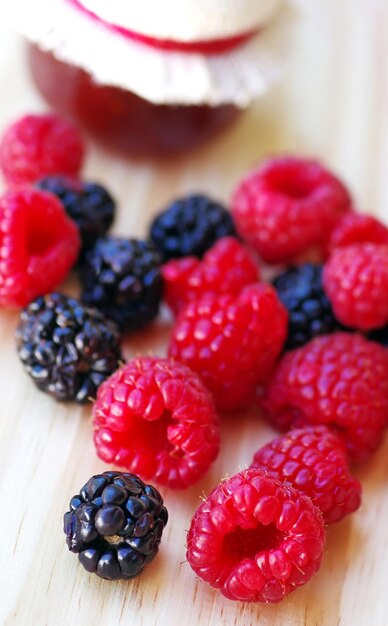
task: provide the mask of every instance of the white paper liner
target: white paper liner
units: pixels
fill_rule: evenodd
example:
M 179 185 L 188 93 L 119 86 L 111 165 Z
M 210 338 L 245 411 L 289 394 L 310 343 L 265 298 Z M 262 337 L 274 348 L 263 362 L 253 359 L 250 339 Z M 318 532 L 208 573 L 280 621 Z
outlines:
M 289 5 L 283 8 L 270 25 L 253 39 L 236 49 L 219 55 L 208 55 L 161 51 L 125 38 L 99 24 L 64 0 L 13 0 L 9 10 L 16 29 L 29 40 L 39 45 L 42 49 L 52 52 L 60 60 L 82 68 L 91 74 L 96 82 L 129 90 L 156 104 L 207 104 L 214 106 L 229 103 L 244 108 L 255 99 L 263 95 L 280 75 L 284 58 L 290 41 L 293 12 Z
M 283 0 L 108 0 L 78 0 L 82 5 L 106 21 L 120 26 L 129 30 L 153 37 L 183 41 L 194 41 L 218 38 L 224 38 L 255 30 L 269 21 Z

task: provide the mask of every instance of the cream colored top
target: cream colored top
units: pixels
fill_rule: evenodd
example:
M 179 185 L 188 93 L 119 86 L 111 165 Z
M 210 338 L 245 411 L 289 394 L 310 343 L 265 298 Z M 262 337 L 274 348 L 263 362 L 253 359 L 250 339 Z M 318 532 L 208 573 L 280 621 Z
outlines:
M 14 0 L 8 9 L 19 32 L 42 48 L 51 52 L 60 60 L 82 68 L 93 76 L 96 82 L 129 90 L 154 103 L 161 104 L 208 104 L 214 106 L 225 104 L 234 104 L 240 107 L 246 107 L 254 100 L 263 95 L 280 75 L 291 32 L 293 12 L 287 5 L 283 6 L 265 29 L 246 43 L 222 54 L 212 55 L 164 51 L 136 42 L 121 35 L 93 19 L 89 15 L 65 0 Z
M 137 0 L 79 0 L 82 5 L 106 21 L 149 36 L 164 39 L 170 39 L 188 42 L 193 41 L 227 37 L 247 32 L 263 25 L 272 17 L 281 0 Z

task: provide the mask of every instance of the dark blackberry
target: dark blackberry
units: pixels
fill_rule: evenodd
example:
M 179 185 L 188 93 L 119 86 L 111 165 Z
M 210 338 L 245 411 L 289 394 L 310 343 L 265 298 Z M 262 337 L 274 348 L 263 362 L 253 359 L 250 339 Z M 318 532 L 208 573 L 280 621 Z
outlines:
M 95 398 L 99 385 L 117 369 L 121 358 L 118 329 L 114 323 L 107 319 L 98 311 L 86 308 L 77 300 L 58 293 L 54 293 L 38 298 L 22 311 L 16 335 L 18 353 L 26 371 L 31 376 L 38 388 L 52 395 L 58 400 L 73 400 L 82 403 Z
M 157 316 L 162 293 L 162 278 L 160 268 L 160 257 L 151 243 L 144 241 L 108 237 L 98 240 L 94 248 L 87 253 L 81 275 L 81 279 L 83 287 L 82 299 L 84 303 L 99 309 L 123 329 L 132 330 L 140 327 L 149 322 Z
M 36 187 L 50 192 L 57 196 L 63 205 L 67 213 L 76 223 L 80 231 L 82 246 L 80 255 L 81 261 L 86 250 L 90 249 L 98 239 L 106 234 L 113 222 L 115 213 L 115 201 L 107 190 L 99 184 L 91 182 L 84 182 L 64 176 L 47 176 L 36 183 Z
M 315 337 L 324 334 L 331 333 L 339 329 L 340 325 L 334 317 L 330 303 L 323 290 L 322 281 L 322 266 L 307 263 L 299 266 L 292 267 L 280 275 L 273 281 L 280 299 L 286 307 L 289 314 L 288 335 L 285 349 L 291 349 L 302 346 Z
M 161 254 L 163 261 L 186 256 L 194 256 L 201 257 L 219 238 L 227 236 L 237 236 L 232 216 L 223 205 L 203 195 L 193 195 L 176 200 L 153 220 L 150 230 L 150 237 Z
M 137 576 L 150 561 L 156 556 L 163 531 L 168 519 L 167 509 L 163 505 L 163 500 L 159 492 L 152 485 L 146 485 L 134 474 L 108 471 L 90 478 L 77 495 L 72 498 L 69 505 L 70 509 L 64 516 L 64 530 L 68 547 L 73 552 L 78 553 L 80 562 L 86 570 L 108 580 L 127 579 Z
M 388 326 L 386 326 L 372 331 L 368 334 L 368 338 L 381 344 L 384 346 L 388 347 Z

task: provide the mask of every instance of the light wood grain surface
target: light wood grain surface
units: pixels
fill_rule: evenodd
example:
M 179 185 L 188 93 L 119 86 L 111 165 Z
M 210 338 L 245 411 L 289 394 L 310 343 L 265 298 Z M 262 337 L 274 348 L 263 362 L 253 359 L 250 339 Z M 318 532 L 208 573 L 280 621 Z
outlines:
M 255 413 L 224 419 L 222 454 L 210 473 L 199 485 L 183 493 L 163 492 L 171 516 L 158 557 L 140 578 L 128 583 L 109 583 L 86 573 L 66 548 L 61 521 L 69 499 L 92 474 L 108 468 L 95 457 L 91 436 L 90 409 L 58 404 L 35 389 L 22 370 L 15 353 L 13 334 L 17 319 L 16 313 L 0 312 L 0 460 L 0 623 L 9 626 L 129 625 L 140 626 L 205 625 L 318 626 L 382 626 L 388 623 L 388 488 L 388 440 L 358 475 L 365 489 L 362 510 L 329 530 L 323 566 L 312 582 L 276 606 L 236 604 L 224 599 L 196 578 L 185 560 L 185 530 L 201 496 L 223 477 L 247 465 L 255 449 L 274 435 Z M 169 163 L 136 164 L 107 155 L 91 143 L 85 175 L 103 181 L 119 199 L 120 211 L 114 230 L 123 235 L 143 235 L 151 215 L 178 194 L 200 189 L 226 200 L 241 174 L 268 154 L 289 151 L 317 156 L 339 172 L 353 190 L 356 206 L 388 219 L 388 6 L 386 0 L 304 0 L 294 36 L 294 45 L 288 60 L 285 79 L 226 136 L 192 156 Z M 0 9 L 0 128 L 23 112 L 45 108 L 25 73 L 22 44 L 6 23 L 6 7 Z M 151 328 L 126 340 L 125 355 L 150 351 L 163 354 L 169 331 L 168 322 L 162 319 Z

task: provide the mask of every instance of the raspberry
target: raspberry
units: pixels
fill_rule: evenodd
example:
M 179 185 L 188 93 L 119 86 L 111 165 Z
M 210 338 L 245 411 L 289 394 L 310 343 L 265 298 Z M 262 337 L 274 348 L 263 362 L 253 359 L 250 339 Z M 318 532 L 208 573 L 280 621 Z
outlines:
M 36 297 L 54 289 L 66 278 L 78 255 L 80 247 L 80 239 L 77 227 L 67 215 L 59 201 L 51 194 L 28 187 L 22 187 L 16 190 L 10 191 L 0 198 L 0 306 L 24 306 Z
M 64 174 L 75 177 L 80 171 L 84 157 L 84 146 L 82 138 L 77 128 L 69 121 L 53 114 L 42 114 L 40 115 L 26 115 L 10 125 L 4 134 L 0 143 L 0 167 L 7 183 L 12 184 L 32 183 L 43 176 L 54 174 Z
M 138 473 L 145 479 L 155 479 L 158 483 L 176 489 L 186 488 L 198 481 L 209 468 L 219 452 L 219 421 L 210 395 L 196 374 L 183 365 L 167 359 L 140 357 L 129 362 L 101 385 L 93 411 L 94 437 L 97 453 L 105 462 L 112 463 Z
M 245 287 L 238 296 L 209 294 L 196 302 L 189 303 L 180 314 L 175 325 L 169 347 L 169 355 L 187 365 L 199 374 L 214 396 L 218 407 L 225 410 L 235 409 L 246 403 L 258 384 L 265 379 L 282 349 L 286 337 L 287 325 L 287 312 L 270 285 L 258 284 Z
M 243 245 L 236 239 L 232 237 L 225 237 L 217 241 L 205 254 L 202 261 L 194 257 L 188 257 L 167 262 L 162 268 L 162 273 L 164 281 L 164 298 L 176 315 L 188 302 L 197 300 L 205 294 L 212 293 L 237 295 L 246 285 L 259 281 L 259 269 L 253 257 Z
M 58 400 L 73 400 L 82 403 L 95 398 L 97 389 L 101 383 L 117 369 L 121 358 L 118 329 L 114 323 L 104 318 L 100 312 L 83 307 L 79 301 L 61 294 L 50 294 L 34 300 L 22 313 L 16 336 L 18 353 L 25 369 L 39 389 L 48 393 Z
M 309 263 L 290 268 L 275 279 L 274 284 L 280 299 L 287 309 L 289 314 L 288 334 L 286 348 L 291 349 L 302 346 L 315 337 L 323 334 L 327 334 L 339 329 L 340 325 L 334 317 L 330 303 L 322 287 L 322 266 Z
M 189 256 L 201 257 L 219 238 L 236 234 L 235 227 L 231 215 L 224 206 L 204 195 L 192 195 L 176 200 L 155 218 L 150 228 L 150 238 L 154 243 L 164 261 L 174 258 Z
M 388 244 L 388 228 L 372 216 L 350 212 L 341 218 L 332 232 L 328 244 L 328 251 L 330 252 L 339 247 L 362 243 Z
M 187 539 L 187 560 L 197 575 L 214 587 L 220 589 L 221 593 L 229 599 L 253 602 L 278 602 L 297 587 L 307 583 L 319 568 L 325 541 L 325 532 L 322 515 L 310 499 L 259 469 L 248 469 L 240 472 L 218 485 L 198 508 L 192 520 Z
M 81 279 L 83 287 L 82 299 L 85 304 L 99 309 L 108 317 L 114 320 L 121 329 L 134 330 L 150 322 L 157 316 L 162 295 L 162 278 L 160 268 L 160 259 L 152 244 L 145 241 L 112 237 L 106 237 L 98 240 L 94 248 L 89 251 L 86 255 L 81 275 Z
M 249 174 L 240 184 L 234 194 L 232 204 L 232 212 L 239 234 L 251 244 L 262 258 L 269 263 L 286 263 L 313 247 L 323 244 L 341 215 L 350 209 L 350 197 L 345 187 L 335 176 L 316 162 L 293 157 L 278 157 L 268 161 L 258 169 Z
M 251 467 L 261 468 L 268 471 L 281 482 L 285 482 L 312 499 L 315 505 L 321 510 L 326 524 L 336 522 L 359 508 L 361 500 L 361 486 L 358 480 L 351 476 L 348 468 L 345 449 L 339 437 L 324 426 L 317 426 L 293 430 L 286 434 L 275 439 L 256 452 Z
M 342 437 L 351 459 L 357 462 L 365 461 L 380 443 L 388 417 L 388 351 L 376 343 L 368 340 L 361 336 L 348 333 L 336 333 L 314 339 L 305 346 L 285 355 L 278 365 L 263 400 L 263 407 L 276 426 L 282 429 L 293 427 L 301 427 L 311 424 L 324 424 L 331 427 Z
M 64 530 L 69 550 L 78 554 L 79 560 L 86 570 L 108 580 L 127 579 L 137 576 L 156 556 L 163 531 L 168 519 L 168 514 L 160 494 L 153 486 L 144 484 L 138 477 L 132 474 L 108 471 L 90 478 L 77 495 L 72 498 L 69 505 L 70 510 L 64 514 Z
M 381 327 L 388 323 L 388 245 L 366 244 L 355 244 L 355 245 L 339 248 L 334 251 L 324 267 L 323 278 L 324 288 L 332 305 L 336 317 L 344 325 L 366 331 Z
M 70 177 L 60 176 L 47 176 L 36 183 L 37 187 L 55 194 L 61 202 L 70 218 L 74 220 L 78 227 L 80 232 L 82 243 L 81 256 L 83 257 L 86 251 L 93 247 L 97 239 L 105 235 L 113 223 L 115 211 L 115 201 L 106 189 L 100 185 L 92 182 L 82 182 Z

